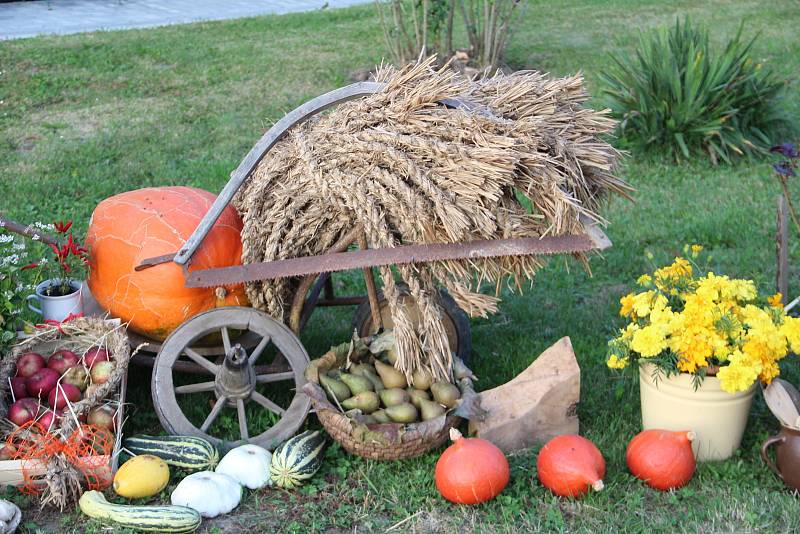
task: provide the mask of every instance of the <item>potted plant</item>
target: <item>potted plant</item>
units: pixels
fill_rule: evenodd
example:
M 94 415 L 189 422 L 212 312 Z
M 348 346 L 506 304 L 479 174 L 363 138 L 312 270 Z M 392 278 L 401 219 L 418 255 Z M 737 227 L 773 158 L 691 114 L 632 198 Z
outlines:
M 695 261 L 702 246 L 685 247 L 685 257 L 677 257 L 672 264 L 640 277 L 637 282 L 642 290 L 622 296 L 620 314 L 629 321 L 608 344 L 607 366 L 620 370 L 635 363 L 639 373 L 643 427 L 673 430 L 692 430 L 696 433 L 695 452 L 699 461 L 727 459 L 739 447 L 757 383 L 767 384 L 781 372 L 777 362 L 790 352 L 800 352 L 800 319 L 789 317 L 783 311 L 780 293 L 760 301 L 754 281 L 729 278 L 712 272 L 702 275 Z
M 58 244 L 50 244 L 48 250 L 52 251 L 55 258 L 51 259 L 44 258 L 35 266 L 39 268 L 44 280 L 37 285 L 34 294 L 28 296 L 29 306 L 32 310 L 42 315 L 45 321 L 61 322 L 73 317 L 82 316 L 82 285 L 79 279 L 74 278 L 77 273 L 81 273 L 88 262 L 88 251 L 75 240 L 71 231 L 72 221 L 54 223 L 54 227 L 62 241 Z M 40 307 L 35 306 L 34 301 L 38 301 Z

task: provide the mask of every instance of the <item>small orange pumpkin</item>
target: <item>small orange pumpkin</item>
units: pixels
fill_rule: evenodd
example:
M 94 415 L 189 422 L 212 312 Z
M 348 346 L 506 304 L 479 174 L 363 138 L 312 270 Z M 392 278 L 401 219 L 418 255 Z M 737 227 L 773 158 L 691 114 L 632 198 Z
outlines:
M 605 462 L 601 453 L 591 441 L 578 435 L 561 435 L 552 439 L 545 444 L 539 453 L 537 460 L 537 471 L 540 482 L 555 494 L 564 497 L 579 497 L 587 493 L 591 488 L 599 492 L 604 487 L 602 479 L 605 474 Z
M 695 433 L 691 431 L 675 431 L 653 429 L 643 431 L 635 436 L 628 445 L 626 456 L 627 465 L 632 474 L 645 482 L 653 488 L 664 491 L 681 487 L 688 483 L 695 471 L 696 462 L 691 443 L 695 438 Z
M 183 269 L 172 261 L 137 272 L 133 269 L 145 259 L 176 252 L 193 232 L 215 199 L 213 194 L 196 188 L 176 186 L 139 189 L 123 193 L 104 200 L 94 209 L 86 239 L 90 254 L 89 288 L 101 307 L 129 324 L 129 328 L 154 339 L 162 340 L 186 319 L 211 308 L 229 305 L 248 305 L 242 285 L 219 288 L 186 288 Z M 241 240 L 242 220 L 232 207 L 227 207 L 190 262 L 191 270 L 241 265 Z
M 491 500 L 501 493 L 508 483 L 510 478 L 509 464 L 503 452 L 491 442 L 478 438 L 464 438 L 458 430 L 450 429 L 450 439 L 455 442 L 444 451 L 437 463 L 435 470 L 436 487 L 442 496 L 449 501 L 459 504 L 476 504 Z

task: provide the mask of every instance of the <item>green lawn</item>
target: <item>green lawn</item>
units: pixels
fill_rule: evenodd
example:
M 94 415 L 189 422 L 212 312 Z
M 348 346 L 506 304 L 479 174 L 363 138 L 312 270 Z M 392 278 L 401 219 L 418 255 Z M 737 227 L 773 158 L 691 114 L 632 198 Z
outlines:
M 616 201 L 603 213 L 613 222 L 607 232 L 615 246 L 592 262 L 594 277 L 588 277 L 574 262 L 552 261 L 523 296 L 508 294 L 497 316 L 472 321 L 474 350 L 472 364 L 482 390 L 503 383 L 528 366 L 542 350 L 566 334 L 571 337 L 582 369 L 581 432 L 597 444 L 607 459 L 606 490 L 577 502 L 555 498 L 535 481 L 535 451 L 511 458 L 512 482 L 498 500 L 472 508 L 447 505 L 436 493 L 432 476 L 437 454 L 403 462 L 376 463 L 349 456 L 335 446 L 329 449 L 324 468 L 311 484 L 297 492 L 250 491 L 238 513 L 223 521 L 205 521 L 207 532 L 339 531 L 448 532 L 580 531 L 717 532 L 787 532 L 800 530 L 799 503 L 762 464 L 757 449 L 778 426 L 760 398 L 756 400 L 741 451 L 730 461 L 701 465 L 689 486 L 669 494 L 646 489 L 626 472 L 623 450 L 639 427 L 638 384 L 617 377 L 604 367 L 605 344 L 617 322 L 618 298 L 647 267 L 645 252 L 650 250 L 659 262 L 671 259 L 685 243 L 703 243 L 712 254 L 715 268 L 730 275 L 754 278 L 765 293 L 774 289 L 774 205 L 778 190 L 766 160 L 716 167 L 700 161 L 677 166 L 666 160 L 631 156 L 620 171 L 638 190 L 635 203 Z M 93 207 L 103 198 L 125 190 L 154 185 L 190 184 L 218 192 L 242 157 L 272 122 L 310 97 L 347 83 L 349 72 L 379 63 L 386 49 L 371 5 L 349 9 L 140 30 L 0 42 L 0 210 L 24 221 L 74 218 L 79 231 L 84 231 Z M 564 74 L 582 70 L 595 94 L 599 73 L 610 64 L 608 53 L 633 47 L 639 30 L 671 23 L 679 13 L 709 24 L 717 42 L 732 34 L 744 19 L 747 34 L 762 32 L 753 54 L 791 77 L 800 72 L 800 12 L 795 1 L 726 0 L 661 2 L 640 0 L 568 0 L 560 2 L 532 1 L 507 53 L 512 66 Z M 311 355 L 321 354 L 333 339 L 347 339 L 351 315 L 346 309 L 317 315 L 302 338 Z M 159 432 L 149 397 L 149 373 L 138 368 L 131 373 L 132 430 Z M 85 523 L 78 512 L 58 516 L 29 509 L 27 528 L 48 524 L 47 530 L 102 532 L 100 523 Z M 800 116 L 797 86 L 791 86 L 785 112 L 796 121 Z M 800 366 L 796 357 L 783 365 L 791 381 L 800 382 Z M 800 279 L 795 272 L 790 283 L 793 293 L 800 291 Z M 792 243 L 792 260 L 800 261 L 800 247 Z

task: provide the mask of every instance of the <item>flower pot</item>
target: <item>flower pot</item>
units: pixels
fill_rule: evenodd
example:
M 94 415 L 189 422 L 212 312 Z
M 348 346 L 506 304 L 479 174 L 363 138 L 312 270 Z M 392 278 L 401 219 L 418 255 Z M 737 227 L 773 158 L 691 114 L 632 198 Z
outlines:
M 693 386 L 693 376 L 686 373 L 667 377 L 665 373 L 659 373 L 657 381 L 652 377 L 656 367 L 651 364 L 642 364 L 639 369 L 642 418 L 643 429 L 692 430 L 698 435 L 692 446 L 698 461 L 726 460 L 740 445 L 756 388 L 756 384 L 744 392 L 728 393 L 721 389 L 719 381 L 716 377 L 706 377 L 696 391 Z
M 57 285 L 61 282 L 58 280 L 46 280 L 37 285 L 35 290 L 35 294 L 28 296 L 28 305 L 31 310 L 42 315 L 45 321 L 51 321 L 62 322 L 71 315 L 75 316 L 82 314 L 82 297 L 81 284 L 76 281 L 70 281 L 69 285 L 74 291 L 66 295 L 52 296 L 46 294 L 47 289 L 52 285 Z M 40 307 L 35 306 L 34 301 L 38 301 Z

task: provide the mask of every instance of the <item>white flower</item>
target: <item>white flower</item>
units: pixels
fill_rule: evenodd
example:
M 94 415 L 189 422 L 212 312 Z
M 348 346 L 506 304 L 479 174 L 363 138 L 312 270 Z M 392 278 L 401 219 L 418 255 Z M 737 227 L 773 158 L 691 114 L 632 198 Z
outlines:
M 3 235 L 0 235 L 0 243 L 8 243 L 14 241 L 14 240 L 13 236 L 5 234 L 1 234 Z

